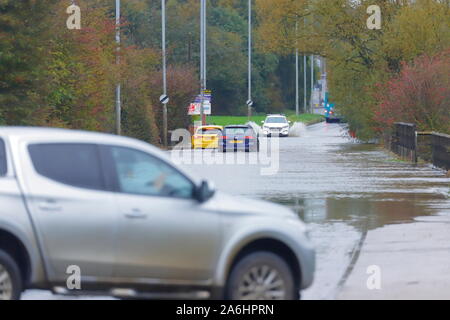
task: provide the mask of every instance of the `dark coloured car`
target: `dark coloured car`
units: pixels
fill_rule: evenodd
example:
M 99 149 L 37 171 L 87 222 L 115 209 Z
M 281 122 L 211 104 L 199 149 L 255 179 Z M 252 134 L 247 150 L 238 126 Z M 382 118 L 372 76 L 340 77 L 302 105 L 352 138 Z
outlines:
M 243 125 L 231 125 L 225 127 L 223 131 L 223 135 L 218 149 L 222 152 L 234 152 L 238 151 L 253 152 L 259 152 L 259 138 L 257 133 L 251 126 Z

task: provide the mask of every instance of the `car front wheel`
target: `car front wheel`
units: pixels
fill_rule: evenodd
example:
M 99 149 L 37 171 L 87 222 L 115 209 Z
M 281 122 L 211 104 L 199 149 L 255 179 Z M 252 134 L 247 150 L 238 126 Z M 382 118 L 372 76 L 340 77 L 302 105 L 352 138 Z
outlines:
M 291 269 L 285 261 L 277 255 L 270 252 L 265 252 L 261 251 L 252 253 L 242 258 L 234 267 L 230 275 L 226 292 L 226 298 L 233 300 L 295 300 L 299 298 L 299 293 L 296 293 L 296 287 L 294 284 L 294 278 Z
M 22 290 L 22 281 L 19 268 L 14 260 L 4 251 L 0 250 L 0 300 L 19 300 Z

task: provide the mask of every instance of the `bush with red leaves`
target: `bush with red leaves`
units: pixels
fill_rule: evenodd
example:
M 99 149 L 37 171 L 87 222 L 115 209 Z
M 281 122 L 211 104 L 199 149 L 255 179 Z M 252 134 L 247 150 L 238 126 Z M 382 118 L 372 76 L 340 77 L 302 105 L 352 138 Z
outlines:
M 404 63 L 401 71 L 398 76 L 383 84 L 378 84 L 375 96 L 378 102 L 374 114 L 374 119 L 379 126 L 375 129 L 380 132 L 387 128 L 391 128 L 394 122 L 404 122 L 415 123 L 420 131 L 434 131 L 446 133 L 450 133 L 450 49 L 434 56 L 430 56 L 424 55 L 417 58 L 411 63 L 408 64 Z

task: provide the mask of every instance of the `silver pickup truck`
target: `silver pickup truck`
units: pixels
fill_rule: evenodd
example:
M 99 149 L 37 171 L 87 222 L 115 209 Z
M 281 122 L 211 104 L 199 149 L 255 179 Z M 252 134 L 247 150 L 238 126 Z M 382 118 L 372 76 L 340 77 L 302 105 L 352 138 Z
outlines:
M 19 299 L 23 291 L 30 288 L 43 289 L 65 294 L 105 294 L 127 298 L 155 298 L 182 299 L 186 298 L 245 299 L 298 299 L 301 291 L 312 284 L 315 265 L 315 255 L 304 225 L 295 214 L 285 207 L 265 202 L 229 196 L 214 190 L 208 182 L 197 180 L 171 163 L 166 154 L 151 145 L 132 139 L 110 135 L 58 129 L 0 127 L 0 300 Z

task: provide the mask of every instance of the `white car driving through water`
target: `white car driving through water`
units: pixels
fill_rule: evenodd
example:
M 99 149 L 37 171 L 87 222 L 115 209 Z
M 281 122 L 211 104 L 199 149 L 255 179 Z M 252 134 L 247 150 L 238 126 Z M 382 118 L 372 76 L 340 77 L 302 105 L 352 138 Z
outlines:
M 268 115 L 265 120 L 266 121 L 262 121 L 263 126 L 262 129 L 264 135 L 267 136 L 271 136 L 273 135 L 283 137 L 288 137 L 289 133 L 290 121 L 287 120 L 286 116 L 280 114 L 277 114 L 273 115 Z

